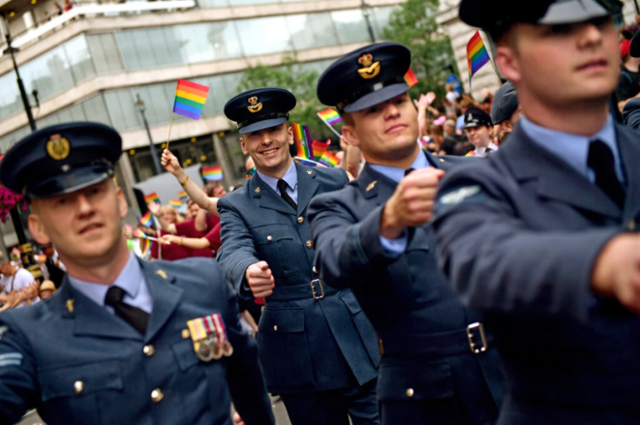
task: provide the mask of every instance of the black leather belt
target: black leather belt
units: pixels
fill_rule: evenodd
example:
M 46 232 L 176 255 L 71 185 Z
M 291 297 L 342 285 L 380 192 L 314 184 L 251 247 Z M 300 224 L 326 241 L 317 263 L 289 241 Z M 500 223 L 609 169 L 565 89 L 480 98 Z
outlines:
M 276 289 L 272 295 L 266 298 L 266 302 L 275 301 L 288 301 L 306 299 L 312 298 L 316 300 L 322 299 L 326 296 L 332 295 L 338 293 L 339 290 L 323 284 L 322 280 L 318 279 L 314 279 L 310 283 L 291 286 L 284 286 L 276 287 Z

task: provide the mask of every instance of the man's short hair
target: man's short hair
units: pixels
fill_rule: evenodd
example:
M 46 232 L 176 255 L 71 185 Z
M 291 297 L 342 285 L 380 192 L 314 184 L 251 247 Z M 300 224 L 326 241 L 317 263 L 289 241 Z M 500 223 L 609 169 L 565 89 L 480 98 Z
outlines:
M 213 197 L 214 195 L 215 189 L 222 186 L 223 185 L 219 182 L 210 182 L 205 185 L 204 190 L 208 197 Z

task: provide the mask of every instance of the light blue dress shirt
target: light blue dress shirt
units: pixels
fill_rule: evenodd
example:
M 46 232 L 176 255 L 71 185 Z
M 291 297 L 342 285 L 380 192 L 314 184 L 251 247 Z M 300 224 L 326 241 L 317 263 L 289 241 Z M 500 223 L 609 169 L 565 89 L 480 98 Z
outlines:
M 153 300 L 143 273 L 139 263 L 135 255 L 131 252 L 128 261 L 124 268 L 113 284 L 126 292 L 122 302 L 138 308 L 150 314 L 153 307 Z M 69 282 L 73 287 L 98 305 L 104 307 L 113 314 L 114 311 L 112 307 L 105 305 L 105 298 L 110 285 L 85 281 L 73 277 L 69 275 Z
M 573 168 L 581 175 L 595 183 L 595 173 L 588 166 L 588 154 L 591 141 L 599 140 L 606 144 L 611 150 L 613 154 L 616 174 L 620 182 L 624 185 L 626 184 L 616 137 L 615 126 L 610 115 L 604 127 L 594 135 L 590 137 L 566 133 L 548 129 L 533 123 L 525 117 L 523 115 L 520 120 L 520 124 L 525 133 L 536 143 L 555 155 L 561 159 Z
M 287 188 L 287 192 L 297 205 L 297 197 L 298 185 L 297 172 L 294 161 L 292 161 L 291 165 L 283 177 L 288 186 Z M 259 171 L 256 172 L 264 182 L 271 188 L 281 197 L 280 191 L 277 186 L 278 181 L 279 179 L 266 175 Z
M 380 241 L 386 256 L 393 258 L 399 257 L 406 249 L 408 242 L 408 232 L 406 228 L 402 235 L 397 239 L 391 240 L 380 236 Z M 389 166 L 378 165 L 370 164 L 370 167 L 379 173 L 398 183 L 405 177 L 405 169 Z M 426 156 L 420 148 L 420 151 L 410 168 L 417 170 L 430 167 L 429 163 Z

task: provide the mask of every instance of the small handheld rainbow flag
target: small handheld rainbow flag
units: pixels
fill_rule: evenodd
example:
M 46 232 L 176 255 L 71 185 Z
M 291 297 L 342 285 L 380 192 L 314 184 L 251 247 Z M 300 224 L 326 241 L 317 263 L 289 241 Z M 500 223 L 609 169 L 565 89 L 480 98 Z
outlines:
M 158 196 L 156 192 L 153 192 L 148 195 L 144 196 L 145 203 L 149 203 L 154 202 L 158 204 L 160 204 L 160 201 Z
M 295 123 L 292 123 L 294 138 L 297 148 L 297 157 L 308 159 L 312 158 L 312 153 L 311 140 L 309 132 L 309 127 Z
M 320 159 L 319 162 L 324 165 L 328 167 L 335 167 L 338 163 L 339 161 L 337 157 L 327 150 Z
M 322 142 L 314 140 L 312 143 L 313 158 L 315 161 L 319 161 L 327 149 L 330 143 L 330 139 L 326 142 Z
M 471 88 L 471 81 L 474 74 L 481 69 L 484 65 L 490 61 L 490 58 L 479 32 L 477 30 L 468 43 L 467 48 L 467 52 L 469 75 L 469 83 Z
M 138 238 L 146 238 L 147 236 L 141 229 L 137 228 L 136 228 L 133 233 L 133 237 Z
M 322 164 L 313 160 L 303 158 L 299 157 L 295 157 L 294 160 L 302 165 L 303 165 L 311 167 L 317 167 L 315 166 L 325 167 Z
M 180 200 L 170 200 L 170 206 L 178 208 L 179 207 L 183 204 L 182 203 Z
M 404 77 L 406 83 L 411 87 L 415 86 L 418 82 L 418 80 L 411 68 L 410 67 Z
M 222 180 L 223 176 L 222 171 L 222 167 L 218 165 L 219 166 L 216 166 L 202 167 L 202 175 L 205 180 L 213 181 L 217 181 Z
M 145 238 L 140 238 L 139 240 L 141 255 L 144 256 L 146 255 L 151 245 L 151 241 L 149 239 Z
M 176 94 L 174 102 L 173 112 L 195 120 L 199 120 L 203 110 L 209 90 L 209 87 L 188 81 L 180 79 L 177 84 Z
M 321 119 L 322 120 L 329 125 L 333 125 L 338 123 L 342 121 L 340 116 L 336 110 L 332 108 L 331 108 L 324 110 L 317 113 L 317 114 Z
M 146 227 L 147 227 L 151 228 L 153 225 L 153 219 L 149 211 L 148 211 L 140 218 L 139 222 Z
M 188 201 L 189 197 L 186 191 L 183 191 L 179 192 L 178 196 L 181 201 L 184 202 Z

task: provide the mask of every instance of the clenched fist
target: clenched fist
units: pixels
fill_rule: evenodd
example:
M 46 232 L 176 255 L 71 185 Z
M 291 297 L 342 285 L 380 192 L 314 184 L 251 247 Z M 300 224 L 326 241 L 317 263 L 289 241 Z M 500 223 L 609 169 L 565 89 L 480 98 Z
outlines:
M 255 298 L 267 297 L 273 293 L 274 283 L 274 277 L 266 261 L 260 261 L 249 266 L 246 271 L 245 274 L 248 284 Z

